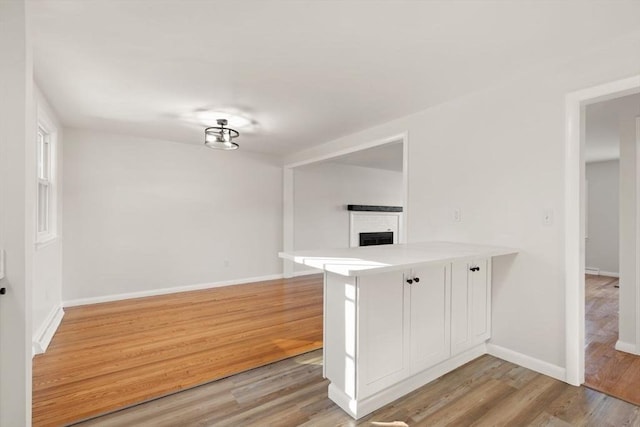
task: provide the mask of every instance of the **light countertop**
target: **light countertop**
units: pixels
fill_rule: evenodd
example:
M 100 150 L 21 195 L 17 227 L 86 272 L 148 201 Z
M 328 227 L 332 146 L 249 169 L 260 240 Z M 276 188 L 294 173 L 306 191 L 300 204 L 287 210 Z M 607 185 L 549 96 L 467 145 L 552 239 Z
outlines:
M 303 265 L 346 276 L 356 276 L 368 274 L 373 274 L 416 267 L 422 264 L 439 263 L 514 254 L 518 253 L 517 249 L 505 247 L 464 243 L 444 242 L 421 242 L 417 243 L 372 246 L 338 249 L 325 249 L 285 252 L 279 252 L 280 257 Z

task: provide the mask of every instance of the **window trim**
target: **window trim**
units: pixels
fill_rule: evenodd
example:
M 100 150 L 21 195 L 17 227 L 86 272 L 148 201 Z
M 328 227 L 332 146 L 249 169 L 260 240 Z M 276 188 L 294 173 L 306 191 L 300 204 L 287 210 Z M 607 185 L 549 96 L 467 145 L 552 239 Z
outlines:
M 35 217 L 35 224 L 36 248 L 38 249 L 55 241 L 58 237 L 57 228 L 57 208 L 58 204 L 57 189 L 57 143 L 58 129 L 51 117 L 41 106 L 38 105 L 36 129 L 36 148 L 35 152 L 36 158 L 35 189 Z M 41 149 L 38 133 L 43 133 L 48 140 L 48 179 L 44 179 L 40 177 L 40 164 L 39 162 Z M 47 228 L 44 232 L 39 230 L 40 218 L 40 192 L 39 188 L 41 184 L 48 186 L 48 197 L 46 218 L 47 224 Z

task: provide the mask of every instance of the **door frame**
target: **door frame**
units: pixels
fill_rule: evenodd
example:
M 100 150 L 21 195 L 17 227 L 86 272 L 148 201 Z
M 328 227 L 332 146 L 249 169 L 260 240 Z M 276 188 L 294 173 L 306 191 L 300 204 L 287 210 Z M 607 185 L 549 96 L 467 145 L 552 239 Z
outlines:
M 640 117 L 636 117 L 635 123 L 636 137 L 635 143 L 636 153 L 636 171 L 636 205 L 636 255 L 635 276 L 637 281 L 635 294 L 636 298 L 636 311 L 635 315 L 636 323 L 636 331 L 635 354 L 640 356 L 640 261 L 637 260 L 640 253 Z
M 585 188 L 584 184 L 585 174 L 584 156 L 585 118 L 584 112 L 587 105 L 628 95 L 640 93 L 640 74 L 631 77 L 580 90 L 567 94 L 565 100 L 565 262 L 566 348 L 566 382 L 579 387 L 585 380 L 585 353 L 584 349 L 585 335 L 585 239 Z M 636 332 L 640 339 L 640 292 L 636 289 L 637 306 L 636 311 Z
M 399 238 L 399 243 L 407 243 L 407 235 L 408 187 L 408 142 L 409 144 L 408 131 L 398 134 L 342 149 L 322 154 L 303 160 L 284 165 L 283 170 L 283 252 L 290 252 L 294 250 L 294 207 L 295 203 L 294 196 L 294 168 L 328 160 L 348 154 L 392 143 L 398 142 L 403 144 L 403 172 L 402 185 L 403 209 L 401 215 L 401 222 L 402 226 Z M 283 260 L 283 274 L 285 278 L 291 278 L 294 274 L 293 262 L 289 260 Z

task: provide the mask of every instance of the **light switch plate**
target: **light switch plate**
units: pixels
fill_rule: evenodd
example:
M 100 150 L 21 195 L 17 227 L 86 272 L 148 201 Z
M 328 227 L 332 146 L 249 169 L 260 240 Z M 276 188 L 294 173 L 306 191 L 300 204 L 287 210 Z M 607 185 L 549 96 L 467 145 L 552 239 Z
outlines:
M 462 216 L 461 209 L 459 208 L 454 208 L 452 218 L 454 222 L 461 222 L 462 220 Z
M 545 225 L 549 226 L 553 224 L 554 220 L 554 213 L 553 209 L 545 209 L 543 212 L 543 217 L 542 221 L 543 225 Z

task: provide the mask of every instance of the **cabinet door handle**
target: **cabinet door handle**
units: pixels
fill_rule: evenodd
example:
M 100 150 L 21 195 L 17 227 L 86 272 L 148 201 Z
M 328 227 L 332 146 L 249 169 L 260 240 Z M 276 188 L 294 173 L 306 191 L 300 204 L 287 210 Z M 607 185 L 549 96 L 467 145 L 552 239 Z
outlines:
M 413 280 L 412 279 L 408 279 L 405 281 L 409 284 L 412 284 L 413 282 Z
M 480 269 L 480 267 L 476 266 L 472 267 L 471 266 L 470 271 L 472 271 L 473 272 L 481 270 Z
M 419 277 L 414 277 L 414 280 L 417 284 L 420 280 Z

